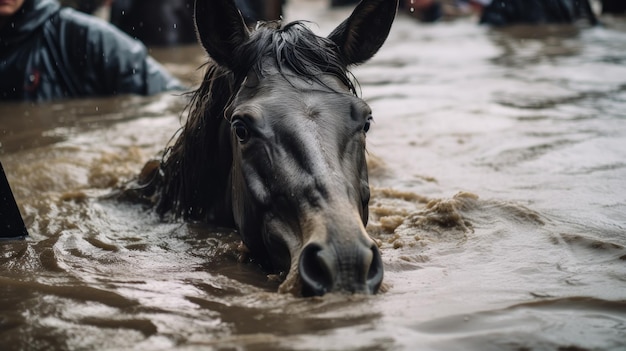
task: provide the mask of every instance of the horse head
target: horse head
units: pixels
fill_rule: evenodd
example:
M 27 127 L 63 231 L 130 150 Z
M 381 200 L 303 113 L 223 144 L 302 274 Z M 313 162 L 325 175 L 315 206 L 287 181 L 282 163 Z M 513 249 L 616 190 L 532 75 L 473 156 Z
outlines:
M 223 171 L 188 171 L 197 178 L 180 182 L 197 201 L 185 203 L 179 196 L 177 201 L 189 211 L 200 211 L 203 203 L 213 202 L 206 211 L 211 219 L 230 218 L 254 258 L 275 270 L 289 273 L 282 287 L 297 288 L 304 295 L 320 295 L 332 291 L 376 294 L 382 282 L 383 268 L 379 250 L 365 230 L 368 218 L 369 187 L 365 153 L 366 135 L 372 120 L 372 112 L 366 103 L 358 97 L 348 71 L 349 66 L 365 62 L 375 54 L 386 39 L 397 9 L 397 0 L 363 0 L 349 17 L 327 37 L 317 36 L 299 21 L 284 26 L 268 23 L 250 32 L 232 0 L 196 0 L 195 21 L 200 42 L 215 63 L 195 97 L 197 109 L 203 109 L 198 118 L 216 121 L 185 127 L 188 134 L 202 133 L 203 128 L 211 127 L 212 151 L 219 155 L 204 157 L 211 151 L 197 149 L 198 142 L 188 143 L 187 150 L 199 156 L 176 161 L 176 168 L 188 168 L 190 164 L 206 162 L 220 164 Z M 213 200 L 201 200 L 202 189 L 190 184 L 206 182 L 208 177 L 222 189 L 203 192 Z M 229 77 L 227 85 L 216 83 L 215 76 Z

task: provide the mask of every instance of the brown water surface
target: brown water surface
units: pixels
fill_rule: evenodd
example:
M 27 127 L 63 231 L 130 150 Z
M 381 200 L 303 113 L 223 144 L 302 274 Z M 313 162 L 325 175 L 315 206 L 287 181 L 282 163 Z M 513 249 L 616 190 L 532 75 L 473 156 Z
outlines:
M 113 188 L 137 173 L 145 161 L 156 156 L 180 126 L 185 98 L 167 94 L 149 98 L 125 97 L 33 104 L 0 104 L 0 156 L 31 235 L 24 241 L 0 242 L 0 343 L 2 350 L 213 350 L 552 350 L 561 349 L 626 350 L 626 27 L 624 18 L 605 18 L 605 27 L 565 26 L 518 27 L 498 30 L 477 26 L 472 18 L 426 26 L 400 15 L 386 44 L 372 61 L 354 70 L 364 97 L 373 108 L 375 122 L 368 137 L 372 193 L 368 231 L 380 244 L 385 265 L 385 293 L 370 297 L 335 295 L 306 299 L 277 293 L 278 280 L 249 263 L 239 263 L 238 238 L 232 230 L 180 223 L 163 223 L 148 209 L 102 198 Z M 328 10 L 324 1 L 290 0 L 286 19 L 308 19 L 317 33 L 327 33 L 348 14 L 349 9 Z M 196 46 L 154 51 L 154 55 L 190 84 L 199 80 L 204 54 Z

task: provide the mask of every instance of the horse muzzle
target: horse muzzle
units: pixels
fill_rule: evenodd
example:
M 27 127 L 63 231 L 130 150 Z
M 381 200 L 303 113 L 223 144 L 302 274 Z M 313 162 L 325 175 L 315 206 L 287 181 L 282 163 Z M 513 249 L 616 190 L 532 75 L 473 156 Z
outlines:
M 321 241 L 313 241 L 306 244 L 301 251 L 298 267 L 302 284 L 302 296 L 320 296 L 330 292 L 341 292 L 365 294 L 374 294 L 378 292 L 383 279 L 383 266 L 379 249 L 369 238 L 366 240 L 359 238 L 352 240 L 344 238 Z

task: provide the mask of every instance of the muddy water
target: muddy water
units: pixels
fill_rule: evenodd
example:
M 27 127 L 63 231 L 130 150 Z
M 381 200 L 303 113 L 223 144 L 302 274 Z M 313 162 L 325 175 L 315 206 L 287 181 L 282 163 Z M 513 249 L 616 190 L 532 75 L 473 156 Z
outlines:
M 623 18 L 605 18 L 605 27 L 518 27 L 500 31 L 476 26 L 471 19 L 425 26 L 400 15 L 385 47 L 371 62 L 355 70 L 364 96 L 375 112 L 375 122 L 368 137 L 372 190 L 370 233 L 380 244 L 385 265 L 385 292 L 374 297 L 333 295 L 309 300 L 276 293 L 278 281 L 240 259 L 237 236 L 231 229 L 162 222 L 147 209 L 104 199 L 111 188 L 136 174 L 145 161 L 155 156 L 179 127 L 185 99 L 167 94 L 151 98 L 127 97 L 36 104 L 0 104 L 1 159 L 31 234 L 26 241 L 0 242 L 0 344 L 3 350 L 95 349 L 180 350 L 412 350 L 625 349 L 626 339 L 626 26 Z M 311 19 L 320 33 L 327 33 L 347 14 L 346 10 L 327 11 L 324 1 L 290 1 L 287 19 Z M 195 47 L 153 53 L 186 82 L 195 82 L 204 55 Z

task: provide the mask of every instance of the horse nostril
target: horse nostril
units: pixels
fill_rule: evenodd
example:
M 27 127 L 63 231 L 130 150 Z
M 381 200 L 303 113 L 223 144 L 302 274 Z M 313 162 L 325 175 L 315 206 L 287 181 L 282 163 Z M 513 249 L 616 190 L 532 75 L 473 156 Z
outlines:
M 378 292 L 382 282 L 384 273 L 382 261 L 379 249 L 374 245 L 372 245 L 371 250 L 373 254 L 372 259 L 367 274 L 367 286 L 370 292 L 374 293 Z
M 310 243 L 303 248 L 299 261 L 299 271 L 302 283 L 302 296 L 319 296 L 336 289 L 348 292 L 374 294 L 378 292 L 382 283 L 384 271 L 379 249 L 374 245 L 369 247 L 363 246 L 352 247 L 352 250 L 344 250 L 344 255 L 337 257 L 332 254 L 338 251 L 326 248 L 318 243 Z
M 299 270 L 303 286 L 302 294 L 306 296 L 323 295 L 332 289 L 334 279 L 333 259 L 323 254 L 323 248 L 317 244 L 308 244 L 302 251 L 299 263 Z

